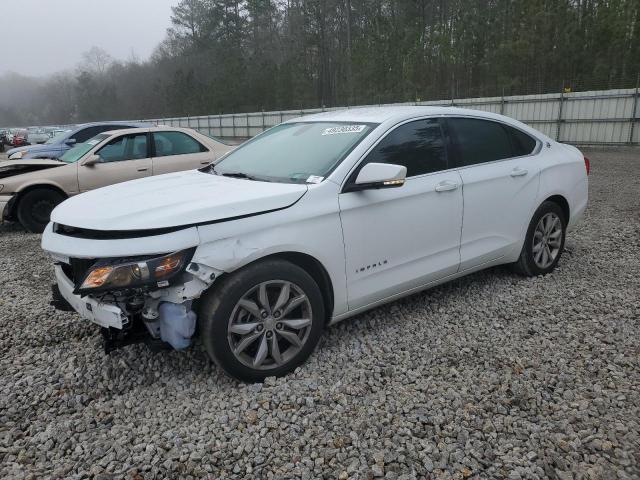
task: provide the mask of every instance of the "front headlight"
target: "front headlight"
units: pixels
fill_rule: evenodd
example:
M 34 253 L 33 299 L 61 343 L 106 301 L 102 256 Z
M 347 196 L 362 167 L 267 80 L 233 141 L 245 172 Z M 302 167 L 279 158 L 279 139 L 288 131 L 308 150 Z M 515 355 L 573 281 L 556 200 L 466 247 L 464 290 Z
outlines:
M 169 285 L 171 279 L 184 270 L 187 264 L 191 259 L 195 249 L 189 249 L 159 257 L 134 260 L 130 259 L 122 260 L 102 260 L 95 263 L 89 270 L 75 293 L 86 293 L 109 290 L 119 290 L 144 286 L 164 287 Z
M 25 154 L 26 153 L 22 151 L 14 153 L 10 157 L 9 155 L 9 160 L 17 160 L 22 159 Z

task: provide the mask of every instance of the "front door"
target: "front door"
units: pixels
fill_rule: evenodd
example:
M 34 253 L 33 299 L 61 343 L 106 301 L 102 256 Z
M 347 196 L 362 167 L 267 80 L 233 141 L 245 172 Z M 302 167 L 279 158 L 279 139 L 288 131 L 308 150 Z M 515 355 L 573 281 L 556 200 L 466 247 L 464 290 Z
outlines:
M 151 160 L 148 154 L 147 133 L 124 135 L 117 137 L 101 148 L 96 153 L 100 158 L 100 162 L 90 165 L 78 165 L 78 178 L 80 190 L 82 192 L 126 181 L 150 176 L 152 172 Z
M 348 181 L 354 181 L 360 168 L 369 162 L 397 164 L 407 166 L 407 179 L 403 187 L 342 193 L 339 199 L 345 247 L 347 284 L 349 309 L 355 309 L 456 273 L 459 266 L 459 246 L 463 206 L 461 180 L 457 171 L 450 168 L 439 119 L 423 119 L 402 124 L 385 136 L 373 149 L 350 177 Z

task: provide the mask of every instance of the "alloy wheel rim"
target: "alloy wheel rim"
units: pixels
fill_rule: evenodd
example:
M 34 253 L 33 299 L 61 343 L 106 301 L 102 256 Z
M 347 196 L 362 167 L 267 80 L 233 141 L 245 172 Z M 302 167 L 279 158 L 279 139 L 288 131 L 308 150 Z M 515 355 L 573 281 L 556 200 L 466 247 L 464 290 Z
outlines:
M 550 212 L 541 217 L 534 232 L 532 250 L 534 262 L 540 269 L 545 269 L 552 265 L 558 256 L 561 248 L 563 230 L 561 221 L 559 217 L 556 213 Z
M 309 338 L 313 319 L 310 301 L 300 287 L 291 282 L 283 280 L 273 280 L 258 284 L 246 292 L 235 305 L 228 323 L 228 340 L 230 348 L 236 359 L 246 366 L 255 369 L 263 370 L 276 368 L 286 364 L 301 350 Z

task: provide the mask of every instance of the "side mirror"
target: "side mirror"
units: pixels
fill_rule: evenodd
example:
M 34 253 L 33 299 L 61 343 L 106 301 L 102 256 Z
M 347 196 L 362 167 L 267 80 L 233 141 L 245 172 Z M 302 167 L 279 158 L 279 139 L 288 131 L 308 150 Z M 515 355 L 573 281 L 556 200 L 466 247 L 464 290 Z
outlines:
M 75 145 L 76 141 L 76 139 L 72 138 L 65 140 L 65 144 L 71 146 Z
M 404 185 L 407 171 L 406 167 L 394 164 L 368 163 L 360 171 L 354 184 L 348 185 L 345 191 L 348 192 L 375 189 L 400 187 Z
M 93 166 L 102 161 L 101 157 L 95 154 L 90 156 L 85 160 L 82 163 L 83 166 L 88 166 L 86 167 Z

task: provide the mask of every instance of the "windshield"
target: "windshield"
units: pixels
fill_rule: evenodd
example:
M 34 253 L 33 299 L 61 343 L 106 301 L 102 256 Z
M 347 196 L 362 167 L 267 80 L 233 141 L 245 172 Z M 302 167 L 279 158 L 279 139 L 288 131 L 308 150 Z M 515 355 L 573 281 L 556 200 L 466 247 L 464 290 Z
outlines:
M 278 125 L 232 151 L 215 165 L 215 174 L 241 176 L 258 180 L 303 183 L 320 183 L 346 155 L 376 127 L 372 124 L 354 124 L 343 122 L 301 122 Z
M 61 142 L 67 135 L 72 130 L 66 130 L 57 134 L 45 142 L 45 144 L 56 144 Z
M 59 159 L 67 163 L 72 163 L 76 162 L 84 156 L 88 152 L 99 143 L 110 136 L 109 134 L 104 134 L 104 133 L 95 136 L 86 142 L 77 144 L 66 152 Z

